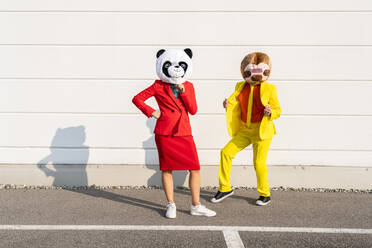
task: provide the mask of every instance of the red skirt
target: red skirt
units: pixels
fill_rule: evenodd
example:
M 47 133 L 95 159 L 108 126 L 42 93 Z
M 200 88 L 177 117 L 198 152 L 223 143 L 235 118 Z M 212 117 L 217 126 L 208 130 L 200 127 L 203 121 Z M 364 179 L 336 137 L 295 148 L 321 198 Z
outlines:
M 192 136 L 173 136 L 155 135 L 155 140 L 157 147 L 159 158 L 160 171 L 169 170 L 200 170 L 200 166 L 197 152 L 195 144 Z

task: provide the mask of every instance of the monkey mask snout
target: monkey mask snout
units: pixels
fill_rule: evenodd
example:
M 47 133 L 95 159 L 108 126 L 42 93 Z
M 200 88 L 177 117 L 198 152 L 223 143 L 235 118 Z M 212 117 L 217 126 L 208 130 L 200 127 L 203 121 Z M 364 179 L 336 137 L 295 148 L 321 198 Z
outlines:
M 263 69 L 261 68 L 255 68 L 257 69 L 252 69 L 251 72 L 251 77 L 252 81 L 261 81 L 263 77 Z
M 270 74 L 270 68 L 266 65 L 262 65 L 249 65 L 247 66 L 245 71 L 244 71 L 243 75 L 246 80 L 256 82 L 260 82 L 266 80 Z
M 252 81 L 262 81 L 263 76 L 259 74 L 254 74 L 256 75 L 252 75 L 251 78 Z

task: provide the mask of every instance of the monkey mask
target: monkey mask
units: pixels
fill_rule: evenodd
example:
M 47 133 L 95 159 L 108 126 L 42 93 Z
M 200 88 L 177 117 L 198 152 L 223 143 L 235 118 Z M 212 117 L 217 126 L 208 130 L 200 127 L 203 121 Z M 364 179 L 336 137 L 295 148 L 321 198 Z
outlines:
M 269 78 L 271 70 L 271 62 L 270 58 L 267 54 L 259 52 L 255 52 L 249 54 L 245 56 L 241 63 L 241 66 L 240 70 L 243 77 L 246 82 L 252 85 L 258 85 L 263 82 L 267 80 Z

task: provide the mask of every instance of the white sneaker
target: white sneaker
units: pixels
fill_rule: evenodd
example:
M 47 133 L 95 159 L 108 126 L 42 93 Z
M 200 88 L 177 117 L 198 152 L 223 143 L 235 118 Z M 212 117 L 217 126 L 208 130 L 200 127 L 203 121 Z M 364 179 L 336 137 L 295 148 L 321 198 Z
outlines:
M 168 203 L 166 207 L 167 211 L 166 209 L 166 214 L 164 215 L 168 218 L 176 218 L 176 207 L 175 203 Z
M 199 205 L 191 207 L 191 215 L 200 216 L 204 216 L 211 217 L 216 215 L 216 212 L 209 209 L 204 206 L 205 205 Z

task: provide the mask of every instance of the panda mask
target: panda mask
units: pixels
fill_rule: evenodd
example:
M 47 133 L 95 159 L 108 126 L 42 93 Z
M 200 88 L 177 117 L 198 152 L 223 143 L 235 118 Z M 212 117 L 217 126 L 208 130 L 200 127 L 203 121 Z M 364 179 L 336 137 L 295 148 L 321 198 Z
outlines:
M 192 50 L 188 48 L 183 50 L 179 49 L 174 49 L 166 50 L 162 49 L 157 52 L 156 69 L 157 74 L 161 81 L 171 84 L 180 84 L 184 83 L 191 74 L 192 70 Z

